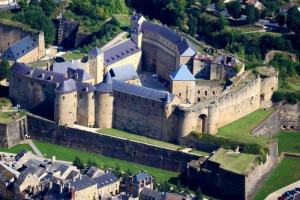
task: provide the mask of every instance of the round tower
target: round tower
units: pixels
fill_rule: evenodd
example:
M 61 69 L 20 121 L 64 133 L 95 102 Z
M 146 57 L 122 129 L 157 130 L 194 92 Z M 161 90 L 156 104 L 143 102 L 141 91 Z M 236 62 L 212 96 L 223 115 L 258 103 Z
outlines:
M 95 123 L 96 127 L 103 129 L 106 128 L 112 128 L 113 120 L 113 105 L 114 99 L 112 87 L 112 79 L 110 73 L 108 72 L 105 77 L 104 81 L 102 83 L 95 85 Z
M 90 127 L 94 127 L 95 123 L 95 110 L 94 93 L 95 89 L 94 86 L 93 86 L 89 84 L 83 84 L 82 87 L 78 93 L 77 112 L 77 123 L 84 126 Z
M 195 113 L 193 111 L 185 110 L 181 110 L 180 116 L 179 119 L 179 129 L 178 138 L 184 137 L 189 135 L 192 131 L 195 131 L 196 123 L 197 123 L 196 120 Z
M 207 132 L 210 134 L 215 135 L 217 133 L 218 129 L 217 125 L 218 115 L 219 111 L 218 113 L 218 108 L 216 104 L 208 106 L 208 127 Z
M 75 80 L 71 79 L 69 79 L 60 84 L 55 90 L 56 95 L 55 100 L 55 108 L 54 119 L 58 124 L 63 125 L 68 125 L 76 123 L 76 119 L 77 111 L 76 113 L 77 107 L 77 89 Z

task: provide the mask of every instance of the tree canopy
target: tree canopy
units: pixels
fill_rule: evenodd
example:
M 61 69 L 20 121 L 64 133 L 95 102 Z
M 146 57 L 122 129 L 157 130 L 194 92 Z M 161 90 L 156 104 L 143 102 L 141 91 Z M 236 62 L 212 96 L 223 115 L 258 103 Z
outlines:
M 8 61 L 6 60 L 2 60 L 0 63 L 0 80 L 1 80 L 5 79 L 9 77 L 10 69 L 10 65 Z

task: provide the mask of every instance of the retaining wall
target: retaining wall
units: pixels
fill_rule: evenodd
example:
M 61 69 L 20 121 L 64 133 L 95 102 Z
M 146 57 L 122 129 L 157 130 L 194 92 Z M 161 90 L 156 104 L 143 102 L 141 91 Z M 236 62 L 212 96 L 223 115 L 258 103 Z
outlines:
M 281 130 L 280 126 L 281 122 L 280 124 L 279 114 L 279 110 L 275 110 L 274 112 L 261 123 L 255 128 L 253 129 L 251 133 L 256 136 L 265 136 L 263 135 L 271 136 L 277 133 Z

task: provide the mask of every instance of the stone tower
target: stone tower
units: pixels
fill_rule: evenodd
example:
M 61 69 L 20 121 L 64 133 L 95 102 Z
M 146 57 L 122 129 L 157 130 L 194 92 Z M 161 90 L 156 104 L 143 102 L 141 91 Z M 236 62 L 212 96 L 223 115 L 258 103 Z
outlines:
M 46 53 L 45 46 L 44 32 L 40 32 L 37 36 L 38 44 L 38 58 L 40 59 L 44 57 Z
M 195 101 L 195 94 L 196 80 L 189 70 L 187 66 L 183 64 L 184 65 L 181 65 L 179 69 L 170 75 L 171 81 L 171 90 L 170 92 L 180 97 L 181 99 L 181 103 L 188 104 L 193 104 Z
M 103 81 L 104 73 L 105 75 L 104 58 L 104 54 L 100 49 L 96 48 L 93 48 L 88 54 L 88 64 L 89 62 L 88 72 L 93 78 L 94 76 L 94 83 L 99 83 Z
M 78 124 L 89 127 L 93 127 L 95 124 L 95 108 L 94 93 L 95 89 L 94 86 L 93 86 L 89 84 L 85 84 L 83 90 L 82 88 L 79 92 L 78 90 L 77 105 L 77 124 Z
M 142 15 L 134 13 L 131 19 L 131 39 L 136 43 L 139 48 L 142 48 L 142 42 L 143 34 L 141 30 L 142 26 L 142 23 L 146 20 Z
M 113 82 L 110 73 L 107 73 L 103 82 L 96 85 L 95 86 L 95 123 L 96 127 L 103 129 L 106 128 L 112 128 L 113 120 L 113 105 L 114 99 L 112 87 Z
M 58 124 L 63 125 L 68 125 L 76 123 L 77 109 L 77 91 L 76 84 L 75 80 L 71 79 L 68 79 L 59 85 L 55 90 L 56 95 L 55 99 L 54 118 L 54 119 Z

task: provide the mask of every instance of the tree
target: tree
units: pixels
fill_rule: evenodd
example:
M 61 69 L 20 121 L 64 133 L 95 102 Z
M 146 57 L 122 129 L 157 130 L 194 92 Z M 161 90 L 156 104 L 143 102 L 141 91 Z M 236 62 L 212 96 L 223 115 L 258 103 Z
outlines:
M 208 7 L 211 2 L 211 0 L 200 0 L 201 6 L 205 8 Z
M 38 30 L 43 31 L 45 35 L 45 40 L 46 44 L 50 44 L 54 42 L 55 38 L 55 28 L 53 23 L 50 18 L 47 17 L 43 11 L 41 7 L 35 6 L 28 6 L 20 12 L 15 15 L 14 19 L 20 22 L 28 25 L 32 28 Z
M 84 167 L 84 165 L 80 158 L 76 156 L 73 162 L 73 165 L 77 167 L 79 169 L 83 169 Z
M 252 5 L 247 5 L 246 8 L 246 12 L 245 10 L 246 14 L 247 18 L 246 17 L 247 23 L 251 24 L 258 20 L 260 16 L 258 9 L 256 8 Z
M 55 2 L 52 0 L 43 0 L 40 2 L 40 6 L 44 12 L 46 16 L 50 16 L 54 10 L 56 6 Z
M 2 60 L 0 63 L 0 80 L 7 79 L 9 77 L 10 71 L 10 65 L 8 61 L 6 60 Z
M 297 34 L 300 34 L 300 12 L 296 6 L 293 7 L 288 10 L 287 19 L 286 24 L 287 22 L 287 26 Z
M 277 91 L 273 93 L 272 97 L 272 101 L 275 102 L 279 102 L 284 100 L 285 98 L 285 94 L 281 92 L 279 92 Z
M 203 198 L 202 191 L 200 187 L 198 187 L 196 191 L 196 196 L 197 200 L 202 200 Z
M 223 0 L 216 0 L 215 3 L 215 9 L 218 11 L 223 11 L 225 9 L 225 5 Z
M 283 13 L 278 13 L 277 17 L 276 15 L 276 20 L 279 26 L 281 26 L 281 27 L 285 25 L 286 21 L 286 15 Z
M 197 26 L 198 22 L 197 18 L 192 15 L 191 15 L 189 20 L 188 25 L 189 28 L 188 33 L 193 36 L 197 33 Z
M 239 0 L 234 0 L 236 1 L 229 2 L 226 6 L 227 9 L 229 14 L 234 18 L 236 19 L 240 18 L 242 12 L 241 8 L 241 4 Z

